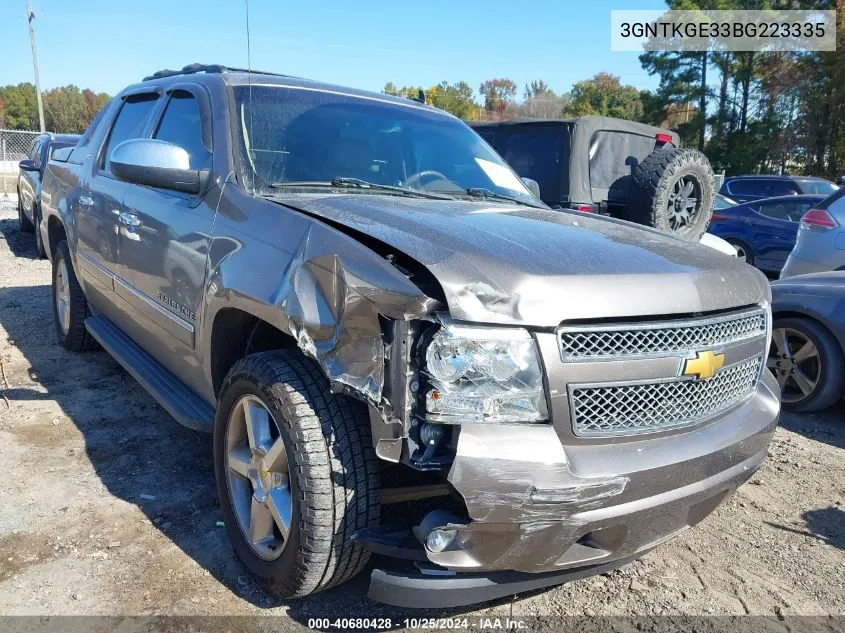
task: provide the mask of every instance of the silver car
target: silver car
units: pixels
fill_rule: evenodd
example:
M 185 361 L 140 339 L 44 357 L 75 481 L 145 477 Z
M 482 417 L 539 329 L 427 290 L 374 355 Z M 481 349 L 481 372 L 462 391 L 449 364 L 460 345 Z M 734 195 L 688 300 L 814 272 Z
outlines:
M 795 246 L 780 274 L 781 278 L 810 273 L 845 270 L 845 188 L 840 188 L 837 192 L 821 202 L 802 217 Z

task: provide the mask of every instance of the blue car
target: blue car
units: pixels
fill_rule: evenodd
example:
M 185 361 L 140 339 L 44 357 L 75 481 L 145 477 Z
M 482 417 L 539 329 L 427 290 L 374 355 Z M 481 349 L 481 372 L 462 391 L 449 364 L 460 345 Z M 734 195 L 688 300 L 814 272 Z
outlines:
M 801 217 L 816 204 L 826 197 L 821 195 L 791 195 L 758 200 L 734 206 L 724 206 L 717 203 L 707 232 L 724 239 L 736 247 L 738 256 L 763 271 L 774 273 L 780 272 L 795 243 Z

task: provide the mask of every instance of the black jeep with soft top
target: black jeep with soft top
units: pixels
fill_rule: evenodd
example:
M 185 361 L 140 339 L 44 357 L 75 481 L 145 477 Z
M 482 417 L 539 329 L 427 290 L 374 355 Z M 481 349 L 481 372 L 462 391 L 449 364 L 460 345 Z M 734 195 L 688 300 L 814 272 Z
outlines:
M 711 217 L 714 193 L 712 168 L 704 155 L 694 150 L 681 148 L 678 135 L 671 131 L 635 122 L 608 117 L 587 116 L 568 120 L 513 120 L 494 122 L 470 122 L 475 131 L 497 150 L 520 176 L 531 179 L 539 185 L 539 197 L 550 206 L 598 213 L 654 227 L 697 242 L 706 230 Z

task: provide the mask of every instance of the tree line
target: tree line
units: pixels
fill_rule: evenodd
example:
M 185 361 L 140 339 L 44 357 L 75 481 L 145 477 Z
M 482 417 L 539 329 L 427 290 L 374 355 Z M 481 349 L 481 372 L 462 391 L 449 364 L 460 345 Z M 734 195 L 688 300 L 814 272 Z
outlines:
M 48 131 L 64 133 L 83 133 L 96 114 L 109 100 L 110 96 L 105 93 L 96 93 L 88 89 L 80 89 L 73 84 L 42 92 L 42 99 L 45 121 L 45 126 Z M 39 130 L 39 121 L 36 92 L 34 85 L 30 83 L 21 83 L 17 85 L 8 85 L 0 88 L 0 128 L 27 130 Z
M 427 102 L 466 120 L 524 117 L 559 118 L 599 115 L 638 121 L 678 131 L 684 145 L 704 151 L 718 173 L 784 173 L 818 175 L 837 180 L 845 171 L 845 0 L 795 1 L 788 8 L 837 9 L 837 44 L 835 52 L 647 52 L 639 57 L 642 67 L 660 81 L 657 90 L 640 90 L 607 73 L 599 73 L 592 78 L 575 83 L 570 91 L 558 94 L 539 78 L 524 86 L 521 96 L 514 81 L 506 78 L 489 79 L 479 85 L 477 97 L 466 81 L 453 84 L 443 82 L 424 91 Z M 669 10 L 715 9 L 767 9 L 778 3 L 766 0 L 666 0 Z M 386 84 L 382 92 L 415 98 L 423 87 Z

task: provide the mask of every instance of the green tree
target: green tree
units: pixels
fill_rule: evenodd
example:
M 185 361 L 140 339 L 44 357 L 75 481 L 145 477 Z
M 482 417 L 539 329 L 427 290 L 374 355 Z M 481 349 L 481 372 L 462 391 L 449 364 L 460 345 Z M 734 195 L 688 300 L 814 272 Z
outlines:
M 426 100 L 432 105 L 446 111 L 463 120 L 471 120 L 476 118 L 478 106 L 475 102 L 471 86 L 466 81 L 460 81 L 454 84 L 449 84 L 444 81 L 426 91 Z
M 0 113 L 0 118 L 4 127 L 12 129 L 38 130 L 39 122 L 35 87 L 29 83 L 21 83 L 16 86 L 8 85 L 0 89 L 0 99 L 3 107 Z
M 517 85 L 510 79 L 501 78 L 499 79 L 491 79 L 483 82 L 480 86 L 479 91 L 483 99 L 484 104 L 484 109 L 490 112 L 494 112 L 501 115 L 514 105 L 517 91 Z
M 635 87 L 622 85 L 619 78 L 611 74 L 602 72 L 597 74 L 591 79 L 578 82 L 573 86 L 571 93 L 572 100 L 566 109 L 566 115 L 576 117 L 591 115 L 607 116 L 631 120 L 640 120 L 643 115 L 643 104 L 639 92 Z

